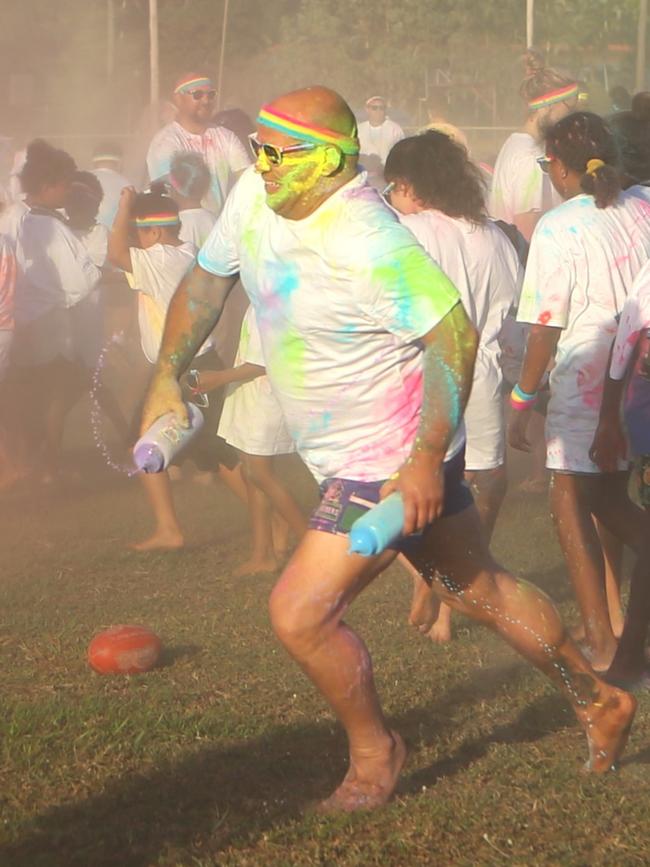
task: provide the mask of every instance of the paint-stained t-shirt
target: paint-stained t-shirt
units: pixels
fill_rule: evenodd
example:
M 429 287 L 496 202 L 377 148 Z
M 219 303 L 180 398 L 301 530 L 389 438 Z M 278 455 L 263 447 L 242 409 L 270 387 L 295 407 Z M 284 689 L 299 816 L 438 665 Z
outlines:
M 199 153 L 207 164 L 211 177 L 211 185 L 210 190 L 204 201 L 204 206 L 216 214 L 220 212 L 230 187 L 233 176 L 250 165 L 251 160 L 246 150 L 234 133 L 223 127 L 208 127 L 203 134 L 195 134 L 188 131 L 175 120 L 161 129 L 152 139 L 147 156 L 147 166 L 150 179 L 153 181 L 168 175 L 173 157 L 178 151 Z
M 543 173 L 537 162 L 537 158 L 544 155 L 543 145 L 539 144 L 527 133 L 513 133 L 506 141 L 499 152 L 494 169 L 488 206 L 489 213 L 492 218 L 514 224 L 516 216 L 532 212 L 545 212 L 559 204 L 562 200 L 553 188 L 549 177 Z
M 0 330 L 13 330 L 14 324 L 13 311 L 16 276 L 16 262 L 13 247 L 9 239 L 5 235 L 0 235 Z
M 641 331 L 650 328 L 650 261 L 641 270 L 637 276 L 622 308 L 610 366 L 610 375 L 612 379 L 620 380 L 624 378 L 631 358 Z
M 518 314 L 518 321 L 562 328 L 556 350 L 555 365 L 550 377 L 551 397 L 547 420 L 548 464 L 549 468 L 585 472 L 598 471 L 587 455 L 597 423 L 609 353 L 616 333 L 617 321 L 636 276 L 650 257 L 650 202 L 629 190 L 620 196 L 617 205 L 599 209 L 590 195 L 578 195 L 542 217 L 533 234 Z
M 420 418 L 423 383 L 422 347 L 419 342 L 460 300 L 456 289 L 361 174 L 331 195 L 314 213 L 301 220 L 285 220 L 267 207 L 262 179 L 251 169 L 245 172 L 228 199 L 213 232 L 199 254 L 199 264 L 209 272 L 224 276 L 239 273 L 255 310 L 267 373 L 275 390 L 297 449 L 316 478 L 341 477 L 367 481 L 385 479 L 398 469 L 411 450 Z M 450 448 L 448 458 L 461 449 L 464 435 L 460 430 Z

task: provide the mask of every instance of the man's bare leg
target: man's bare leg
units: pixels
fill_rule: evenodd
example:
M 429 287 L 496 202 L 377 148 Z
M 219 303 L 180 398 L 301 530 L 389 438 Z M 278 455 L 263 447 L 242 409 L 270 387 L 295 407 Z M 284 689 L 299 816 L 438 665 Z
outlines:
M 492 628 L 523 656 L 553 680 L 567 696 L 587 736 L 589 751 L 588 768 L 598 774 L 610 770 L 624 750 L 636 707 L 635 697 L 600 680 L 568 636 L 557 611 L 548 597 L 537 588 L 513 576 L 493 561 L 482 535 L 476 508 L 472 507 L 456 515 L 436 522 L 427 533 L 421 559 L 411 561 L 425 576 L 432 579 L 437 592 L 455 609 Z
M 406 750 L 400 737 L 388 729 L 377 697 L 369 653 L 361 640 L 341 619 L 350 602 L 396 557 L 394 551 L 370 558 L 347 554 L 348 538 L 308 529 L 271 594 L 270 609 L 274 630 L 287 650 L 301 666 L 326 699 L 345 728 L 349 743 L 349 769 L 341 785 L 320 807 L 325 811 L 352 811 L 380 806 L 391 797 L 406 757 Z

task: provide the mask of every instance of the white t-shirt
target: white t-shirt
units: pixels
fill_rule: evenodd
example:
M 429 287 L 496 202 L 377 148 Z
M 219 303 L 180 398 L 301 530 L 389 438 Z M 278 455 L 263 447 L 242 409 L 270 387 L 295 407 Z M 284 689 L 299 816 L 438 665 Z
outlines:
M 182 209 L 179 213 L 181 224 L 179 235 L 181 240 L 192 243 L 197 249 L 201 248 L 203 244 L 207 239 L 216 221 L 216 215 L 211 211 L 205 208 Z
M 130 248 L 132 284 L 132 288 L 138 291 L 138 316 L 142 349 L 149 362 L 155 363 L 159 352 L 167 310 L 173 296 L 181 281 L 195 263 L 196 249 L 191 243 L 184 243 L 178 246 L 166 244 L 156 244 L 146 249 Z
M 101 271 L 94 263 L 84 246 L 62 220 L 48 214 L 36 213 L 28 210 L 23 215 L 18 226 L 15 246 L 18 271 L 15 300 L 15 319 L 18 324 L 28 323 L 56 309 L 70 308 L 84 298 L 93 290 L 101 275 Z
M 0 234 L 0 331 L 13 331 L 14 325 L 14 295 L 16 280 L 16 261 L 12 241 L 7 237 Z
M 495 164 L 488 204 L 488 210 L 492 218 L 514 224 L 516 215 L 532 212 L 545 212 L 561 203 L 561 198 L 554 189 L 548 176 L 544 174 L 536 161 L 538 157 L 544 155 L 544 147 L 527 133 L 516 132 L 509 137 L 501 148 Z
M 87 251 L 95 265 L 100 268 L 104 267 L 107 258 L 108 236 L 108 230 L 104 224 L 97 223 L 88 229 L 80 230 L 72 230 L 74 234 L 83 245 Z
M 22 219 L 29 209 L 23 200 L 17 200 L 0 213 L 0 233 L 6 236 L 15 244 Z
M 624 303 L 620 318 L 612 355 L 609 374 L 612 379 L 620 380 L 624 378 L 641 331 L 650 328 L 650 262 L 647 262 L 638 274 Z
M 358 125 L 358 134 L 361 154 L 376 154 L 384 164 L 392 147 L 399 141 L 404 138 L 404 132 L 400 126 L 389 118 L 386 118 L 380 126 L 372 126 L 368 120 Z
M 131 182 L 122 174 L 110 168 L 99 168 L 92 171 L 100 182 L 103 192 L 103 197 L 96 220 L 110 230 L 113 224 L 117 211 L 120 197 L 122 189 L 127 186 L 131 186 Z
M 459 293 L 361 174 L 335 192 L 311 215 L 299 221 L 281 218 L 267 206 L 263 181 L 251 168 L 241 177 L 212 233 L 199 254 L 199 265 L 209 272 L 224 276 L 238 273 L 255 309 L 267 373 L 282 407 L 289 431 L 303 460 L 319 481 L 329 476 L 368 481 L 388 478 L 409 455 L 419 424 L 423 387 L 422 347 L 418 342 L 459 302 Z M 447 456 L 451 457 L 462 447 L 463 433 L 460 429 Z
M 151 142 L 147 156 L 147 165 L 150 178 L 153 181 L 168 174 L 173 157 L 179 150 L 200 153 L 209 168 L 212 180 L 211 190 L 203 203 L 216 214 L 220 212 L 230 187 L 233 175 L 241 171 L 250 165 L 251 159 L 238 138 L 233 132 L 223 127 L 209 127 L 202 135 L 189 132 L 175 120 L 158 131 Z
M 218 433 L 230 444 L 246 454 L 270 456 L 295 452 L 295 447 L 288 432 L 279 402 L 266 375 L 262 375 L 250 381 L 233 383 L 229 386 L 219 423 Z M 234 367 L 248 363 L 264 366 L 264 360 L 259 332 L 255 318 L 254 309 L 251 304 L 246 312 L 241 329 L 239 346 Z
M 578 195 L 542 217 L 533 233 L 518 316 L 519 321 L 562 328 L 550 380 L 551 394 L 547 418 L 547 466 L 552 469 L 595 473 L 600 471 L 587 456 L 597 424 L 608 358 L 617 327 L 617 320 L 635 278 L 650 256 L 650 206 L 647 200 L 629 191 L 621 195 L 616 205 L 603 209 L 597 208 L 592 196 Z
M 490 222 L 477 226 L 463 219 L 450 217 L 439 211 L 431 209 L 400 218 L 457 287 L 469 316 L 479 332 L 480 339 L 474 372 L 473 387 L 466 410 L 467 443 L 466 464 L 469 469 L 491 469 L 502 464 L 504 457 L 503 417 L 500 397 L 502 378 L 499 337 L 507 313 L 517 302 L 523 278 L 523 271 L 512 243 L 496 225 Z

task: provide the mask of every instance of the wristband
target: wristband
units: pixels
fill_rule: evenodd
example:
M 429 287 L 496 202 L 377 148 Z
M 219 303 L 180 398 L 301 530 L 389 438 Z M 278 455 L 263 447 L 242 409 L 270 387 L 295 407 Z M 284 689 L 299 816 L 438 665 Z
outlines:
M 519 384 L 515 384 L 510 395 L 510 404 L 512 409 L 516 411 L 524 411 L 533 408 L 537 401 L 538 393 L 536 392 L 530 394 L 525 392 L 520 388 Z

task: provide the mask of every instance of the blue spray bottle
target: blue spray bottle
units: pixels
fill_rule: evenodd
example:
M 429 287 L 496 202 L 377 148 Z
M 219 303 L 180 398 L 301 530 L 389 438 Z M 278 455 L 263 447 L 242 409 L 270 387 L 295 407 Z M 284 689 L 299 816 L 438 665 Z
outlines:
M 366 556 L 378 555 L 402 536 L 404 524 L 404 510 L 402 498 L 400 492 L 394 492 L 355 521 L 352 526 L 349 533 L 349 553 L 356 553 Z

